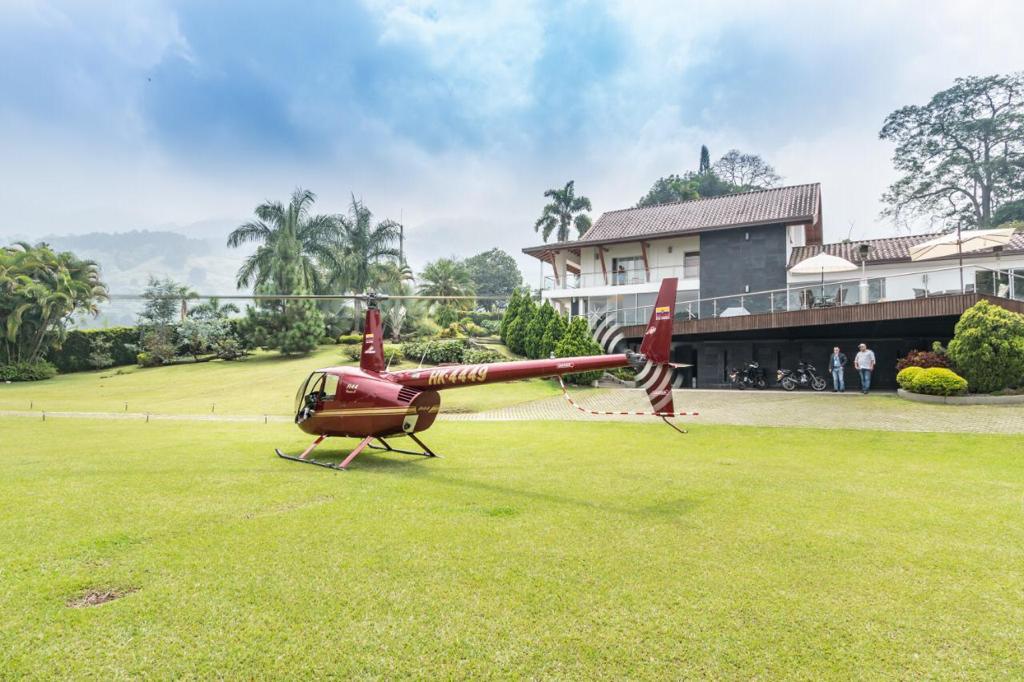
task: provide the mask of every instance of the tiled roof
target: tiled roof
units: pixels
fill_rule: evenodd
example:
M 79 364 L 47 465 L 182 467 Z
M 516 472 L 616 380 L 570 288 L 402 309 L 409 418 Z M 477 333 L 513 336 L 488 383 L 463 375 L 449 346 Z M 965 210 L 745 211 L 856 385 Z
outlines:
M 583 243 L 692 232 L 735 226 L 813 221 L 817 215 L 819 203 L 819 183 L 754 191 L 717 197 L 672 203 L 649 207 L 617 210 L 604 213 L 578 242 Z
M 934 233 L 887 238 L 795 247 L 791 253 L 788 268 L 799 262 L 823 252 L 840 257 L 855 263 L 860 263 L 859 244 L 868 244 L 872 247 L 869 251 L 866 263 L 893 263 L 910 261 L 909 249 L 913 246 L 941 235 Z M 1004 249 L 1004 253 L 1024 251 L 1024 233 L 1016 233 Z M 993 250 L 988 249 L 964 254 L 967 256 L 990 255 Z

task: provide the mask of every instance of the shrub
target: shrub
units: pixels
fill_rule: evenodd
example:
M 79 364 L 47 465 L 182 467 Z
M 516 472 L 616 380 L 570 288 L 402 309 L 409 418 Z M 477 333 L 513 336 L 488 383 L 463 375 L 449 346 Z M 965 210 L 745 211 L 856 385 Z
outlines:
M 464 330 L 458 322 L 452 322 L 441 330 L 437 335 L 439 338 L 448 339 L 454 339 L 465 338 L 466 335 Z
M 358 361 L 361 356 L 361 345 L 344 345 L 341 351 L 346 357 L 353 361 Z
M 43 360 L 39 360 L 35 362 L 23 362 L 4 365 L 0 365 L 0 381 L 18 382 L 25 381 L 36 381 L 49 379 L 57 374 L 57 368 L 50 362 Z
M 911 391 L 917 393 L 942 396 L 959 395 L 965 393 L 968 388 L 968 382 L 950 369 L 938 367 L 923 368 L 913 376 L 910 386 Z
M 948 354 L 953 365 L 968 382 L 972 390 L 987 393 L 1024 385 L 1024 317 L 982 300 L 963 313 L 955 328 L 955 335 L 948 347 Z
M 564 336 L 556 347 L 555 353 L 556 357 L 569 357 L 599 355 L 603 354 L 602 349 L 593 339 L 585 319 L 581 317 L 575 317 L 569 324 Z M 603 372 L 602 370 L 565 375 L 565 380 L 570 383 L 588 385 L 599 379 Z
M 424 317 L 416 322 L 415 331 L 416 335 L 422 337 L 432 337 L 438 335 L 442 328 L 432 319 L 428 317 Z
M 496 320 L 483 320 L 480 322 L 480 326 L 485 329 L 488 335 L 498 335 L 500 328 L 500 321 Z
M 905 390 L 911 390 L 911 388 L 914 378 L 924 370 L 924 368 L 916 365 L 911 365 L 900 370 L 897 375 L 896 379 L 899 387 Z
M 901 371 L 908 367 L 919 367 L 923 368 L 938 367 L 949 367 L 949 360 L 947 355 L 932 351 L 923 351 L 913 350 L 898 361 L 896 367 L 897 371 Z
M 481 337 L 486 336 L 490 333 L 489 330 L 482 326 L 472 322 L 462 323 L 462 327 L 469 336 L 474 337 Z
M 345 334 L 338 336 L 336 340 L 337 344 L 348 345 L 357 345 L 362 343 L 362 335 L 358 334 Z
M 463 361 L 468 364 L 486 364 L 504 361 L 507 359 L 500 353 L 489 349 L 479 348 L 469 348 L 464 351 Z
M 438 340 L 431 340 L 408 342 L 401 344 L 401 353 L 405 359 L 418 363 L 422 361 L 429 364 L 456 363 L 462 362 L 466 347 L 464 341 L 457 339 L 442 339 Z
M 546 358 L 555 352 L 558 343 L 564 336 L 568 325 L 565 318 L 560 314 L 556 312 L 549 321 L 543 335 L 541 343 L 541 356 Z
M 544 346 L 543 341 L 544 335 L 550 322 L 557 314 L 549 302 L 545 301 L 535 312 L 526 328 L 525 343 L 525 350 L 528 357 L 536 359 L 547 357 L 544 353 Z
M 134 327 L 121 326 L 103 329 L 85 330 L 70 330 L 58 349 L 51 350 L 47 356 L 47 360 L 57 367 L 60 372 L 65 373 L 90 370 L 110 366 L 130 365 L 136 362 L 137 346 L 139 339 L 139 330 Z

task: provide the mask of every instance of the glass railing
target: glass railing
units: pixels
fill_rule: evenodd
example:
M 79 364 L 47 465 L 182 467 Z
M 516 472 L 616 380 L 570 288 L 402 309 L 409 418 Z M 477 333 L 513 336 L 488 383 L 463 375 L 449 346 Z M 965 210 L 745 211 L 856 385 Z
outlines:
M 607 276 L 602 272 L 598 272 L 578 274 L 568 273 L 565 282 L 556 282 L 554 278 L 548 275 L 544 279 L 543 290 L 562 289 L 572 289 L 605 286 L 624 286 L 651 283 L 657 283 L 666 278 L 675 277 L 682 279 L 686 278 L 695 280 L 699 278 L 699 268 L 692 267 L 687 269 L 682 265 L 672 265 L 668 266 L 652 267 L 648 270 L 638 269 L 615 271 L 609 268 Z
M 963 266 L 962 277 L 960 267 L 937 268 L 931 270 L 820 283 L 800 283 L 781 289 L 706 298 L 687 299 L 687 292 L 680 292 L 676 302 L 675 320 L 686 320 L 780 313 L 800 310 L 821 309 L 903 300 L 923 299 L 967 293 L 979 293 L 1024 302 L 1024 270 L 996 270 L 979 266 Z M 653 309 L 653 301 L 644 305 L 610 309 L 618 324 L 625 326 L 647 323 Z

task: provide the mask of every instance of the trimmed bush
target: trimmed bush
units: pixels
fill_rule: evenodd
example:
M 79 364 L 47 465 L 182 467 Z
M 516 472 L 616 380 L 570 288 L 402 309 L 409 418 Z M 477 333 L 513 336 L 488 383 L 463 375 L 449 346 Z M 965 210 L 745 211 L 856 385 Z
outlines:
M 336 340 L 337 344 L 348 345 L 359 345 L 362 341 L 362 335 L 358 334 L 345 334 L 338 336 Z
M 933 368 L 924 368 L 914 374 L 909 390 L 915 393 L 942 396 L 960 395 L 966 392 L 968 388 L 968 381 L 946 368 L 935 367 Z
M 508 360 L 502 354 L 492 350 L 481 348 L 469 348 L 464 351 L 463 362 L 470 364 L 486 364 Z
M 974 392 L 990 393 L 1004 389 L 1024 386 L 1024 315 L 1013 313 L 1001 307 L 982 300 L 963 313 L 955 328 L 955 335 L 948 347 L 948 354 L 953 365 L 967 381 Z
M 60 347 L 49 352 L 47 358 L 61 373 L 67 373 L 97 369 L 108 366 L 119 366 L 135 364 L 140 331 L 135 327 L 122 326 L 103 329 L 79 330 L 70 330 Z
M 49 379 L 53 377 L 57 374 L 57 368 L 50 362 L 44 360 L 40 360 L 35 362 L 28 362 L 0 365 L 0 381 L 18 382 L 27 381 L 36 381 Z
M 437 340 L 414 341 L 401 344 L 401 354 L 407 360 L 418 363 L 422 361 L 429 364 L 455 363 L 462 362 L 466 348 L 465 341 L 457 339 L 441 339 Z
M 899 387 L 905 390 L 912 390 L 911 388 L 914 378 L 924 370 L 923 367 L 911 365 L 899 371 L 896 378 Z

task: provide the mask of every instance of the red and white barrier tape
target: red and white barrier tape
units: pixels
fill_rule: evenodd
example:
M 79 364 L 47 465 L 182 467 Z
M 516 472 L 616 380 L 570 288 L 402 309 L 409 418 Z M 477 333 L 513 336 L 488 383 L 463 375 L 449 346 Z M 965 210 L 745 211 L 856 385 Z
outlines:
M 637 411 L 601 411 L 585 408 L 578 405 L 569 394 L 566 386 L 561 375 L 558 378 L 564 397 L 572 407 L 584 413 L 601 416 L 652 416 L 664 418 L 672 417 L 699 416 L 699 412 L 659 412 Z

